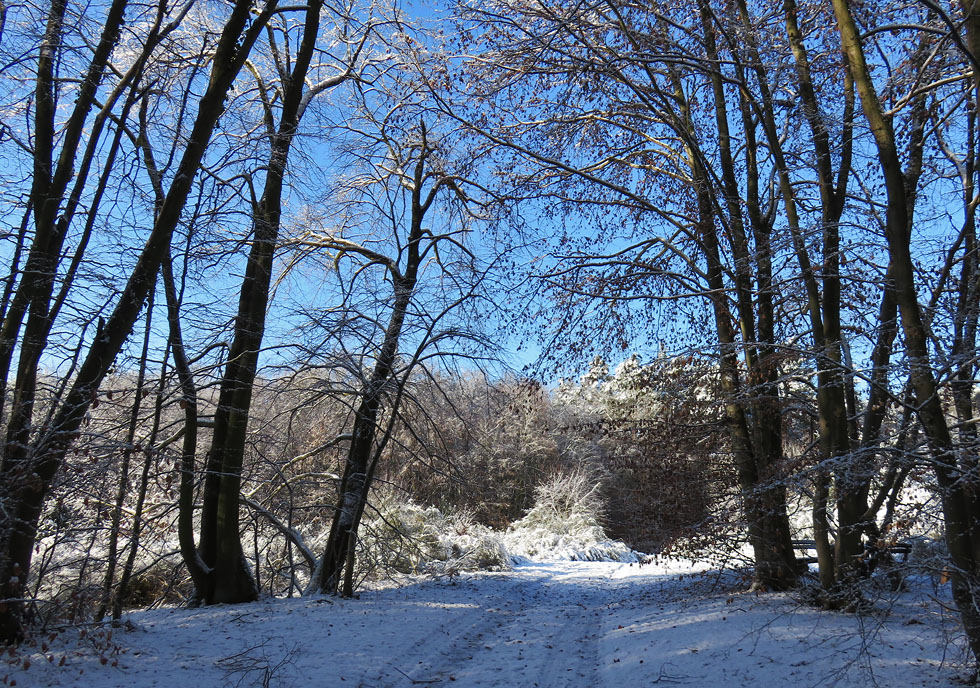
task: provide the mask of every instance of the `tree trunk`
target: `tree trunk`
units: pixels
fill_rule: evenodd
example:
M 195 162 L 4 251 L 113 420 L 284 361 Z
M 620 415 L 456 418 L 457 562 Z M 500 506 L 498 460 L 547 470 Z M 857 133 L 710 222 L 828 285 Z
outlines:
M 340 488 L 340 495 L 332 523 L 331 530 L 319 570 L 318 588 L 323 592 L 334 594 L 338 592 L 344 567 L 352 565 L 360 512 L 367 500 L 370 487 L 369 469 L 374 447 L 378 413 L 388 380 L 392 373 L 404 319 L 414 291 L 417 263 L 410 262 L 405 278 L 396 278 L 396 296 L 389 322 L 385 332 L 380 353 L 370 380 L 366 386 L 355 416 L 351 442 Z M 416 247 L 420 237 L 414 239 Z
M 940 488 L 946 531 L 946 542 L 953 562 L 952 581 L 954 599 L 961 614 L 968 639 L 975 658 L 980 658 L 980 579 L 980 536 L 977 515 L 972 509 L 960 472 L 952 439 L 938 393 L 938 388 L 929 356 L 927 336 L 916 291 L 915 274 L 910 251 L 910 209 L 906 182 L 898 154 L 895 135 L 890 119 L 885 116 L 866 63 L 858 31 L 846 0 L 832 0 L 843 45 L 851 64 L 865 115 L 875 140 L 887 195 L 886 238 L 894 276 L 895 295 L 909 358 L 911 386 L 914 392 L 918 417 L 928 442 L 931 461 Z
M 432 151 L 428 144 L 424 124 L 421 129 L 421 142 L 411 185 L 410 226 L 405 247 L 405 267 L 401 272 L 394 261 L 388 262 L 387 267 L 394 289 L 392 309 L 371 376 L 364 386 L 355 416 L 348 456 L 341 482 L 338 500 L 324 554 L 317 568 L 317 579 L 312 583 L 322 592 L 336 595 L 343 580 L 345 567 L 347 572 L 344 594 L 351 595 L 354 555 L 361 514 L 367 501 L 373 476 L 372 458 L 374 454 L 379 410 L 395 366 L 399 342 L 408 310 L 413 298 L 422 257 L 421 243 L 425 233 L 423 222 L 426 213 L 444 181 L 440 178 L 423 198 L 427 160 Z M 395 406 L 388 411 L 393 414 L 398 410 Z
M 247 565 L 240 538 L 240 486 L 254 382 L 263 339 L 275 250 L 279 236 L 283 185 L 290 148 L 299 124 L 306 77 L 317 43 L 322 0 L 314 0 L 307 8 L 303 35 L 292 72 L 283 74 L 283 105 L 278 131 L 270 131 L 270 150 L 263 195 L 252 209 L 253 237 L 241 288 L 234 335 L 223 376 L 211 448 L 207 459 L 208 471 L 205 484 L 200 553 L 202 561 L 211 570 L 205 590 L 198 590 L 199 599 L 206 604 L 250 601 L 258 596 L 258 586 Z M 266 118 L 271 122 L 272 114 L 267 105 Z
M 148 298 L 144 337 L 134 392 L 133 404 L 131 408 L 120 468 L 118 485 L 111 516 L 106 570 L 103 585 L 102 597 L 95 619 L 100 622 L 110 609 L 115 581 L 118 553 L 118 545 L 123 507 L 129 491 L 129 474 L 142 400 L 141 392 L 145 381 L 151 331 L 153 307 L 153 291 Z M 130 547 L 136 546 L 131 542 Z

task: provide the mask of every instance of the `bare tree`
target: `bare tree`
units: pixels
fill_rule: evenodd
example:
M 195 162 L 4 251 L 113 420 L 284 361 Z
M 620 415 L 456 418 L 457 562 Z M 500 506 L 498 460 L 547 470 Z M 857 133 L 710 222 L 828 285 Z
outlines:
M 902 363 L 894 256 L 886 269 L 877 260 L 888 221 L 878 215 L 877 174 L 853 167 L 859 93 L 850 52 L 824 48 L 839 41 L 828 6 L 786 1 L 777 9 L 732 0 L 697 3 L 697 14 L 681 2 L 642 7 L 631 3 L 599 2 L 565 8 L 551 3 L 508 3 L 461 8 L 463 49 L 473 55 L 465 82 L 473 104 L 452 101 L 441 80 L 432 80 L 433 97 L 485 141 L 485 151 L 509 168 L 499 176 L 512 195 L 532 205 L 548 199 L 547 221 L 569 225 L 588 221 L 593 233 L 558 232 L 553 267 L 543 275 L 566 310 L 559 343 L 575 353 L 588 352 L 585 340 L 623 349 L 677 322 L 684 336 L 705 337 L 701 323 L 711 318 L 729 414 L 732 453 L 736 456 L 760 581 L 769 588 L 793 584 L 796 567 L 778 494 L 789 479 L 782 384 L 788 374 L 813 377 L 813 393 L 801 401 L 814 420 L 815 447 L 806 452 L 808 466 L 794 482 L 810 495 L 825 604 L 834 607 L 854 601 L 852 586 L 868 571 L 864 556 L 886 540 L 877 519 L 883 504 L 893 502 L 908 467 L 909 425 L 889 417 L 904 395 L 895 386 Z M 905 163 L 896 176 L 905 187 L 906 222 L 911 224 L 921 184 L 945 182 L 930 135 L 953 122 L 953 112 L 963 113 L 961 62 L 950 58 L 952 45 L 969 54 L 952 13 L 923 2 L 945 22 L 881 4 L 882 12 L 909 23 L 870 29 L 869 42 L 903 30 L 915 39 L 881 53 L 891 72 L 889 116 L 902 113 Z M 967 285 L 957 326 L 950 328 L 966 401 L 973 338 Z M 948 255 L 945 274 L 963 258 L 963 285 L 973 284 L 971 230 L 965 229 Z M 972 189 L 971 158 L 955 157 L 962 175 Z M 968 429 L 974 423 L 967 402 L 957 413 Z M 946 137 L 974 140 L 968 125 Z M 943 300 L 947 291 L 940 276 L 932 301 Z M 969 194 L 963 205 L 968 228 L 974 217 Z M 772 505 L 760 505 L 771 486 Z
M 478 258 L 467 248 L 467 234 L 473 219 L 468 209 L 474 202 L 465 190 L 476 188 L 466 181 L 466 161 L 453 155 L 450 132 L 428 127 L 425 113 L 414 105 L 410 84 L 402 101 L 394 90 L 379 90 L 376 83 L 360 90 L 361 116 L 350 121 L 348 156 L 357 163 L 337 182 L 339 196 L 330 201 L 339 208 L 296 239 L 306 256 L 326 253 L 332 263 L 338 301 L 321 314 L 319 328 L 326 327 L 329 338 L 317 348 L 337 364 L 344 365 L 357 387 L 351 390 L 352 426 L 343 434 L 349 441 L 329 536 L 312 585 L 325 592 L 352 594 L 358 531 L 378 464 L 400 420 L 399 411 L 412 372 L 455 352 L 452 343 L 472 339 L 477 331 L 459 323 L 460 313 L 471 307 L 482 287 Z M 341 353 L 352 343 L 358 348 L 348 354 Z
M 518 172 L 503 181 L 534 202 L 547 197 L 559 214 L 589 216 L 600 233 L 593 243 L 562 235 L 557 267 L 546 276 L 573 303 L 603 302 L 602 313 L 620 314 L 614 324 L 595 320 L 589 334 L 566 327 L 564 343 L 576 350 L 576 338 L 598 336 L 615 344 L 627 341 L 630 321 L 644 323 L 640 302 L 673 308 L 682 300 L 701 301 L 695 319 L 711 318 L 718 349 L 731 440 L 756 559 L 758 584 L 770 588 L 790 587 L 798 576 L 785 506 L 779 407 L 777 320 L 771 236 L 778 209 L 777 199 L 760 197 L 767 173 L 760 165 L 766 140 L 757 133 L 757 101 L 747 95 L 752 62 L 729 46 L 724 58 L 735 62 L 734 74 L 721 73 L 716 18 L 705 2 L 692 26 L 686 9 L 667 4 L 649 11 L 625 3 L 597 2 L 584 11 L 541 3 L 500 3 L 491 8 L 463 10 L 464 20 L 493 27 L 494 31 L 478 32 L 471 83 L 477 97 L 495 104 L 495 118 L 475 114 L 468 123 L 495 150 L 509 150 Z M 728 109 L 731 102 L 742 117 L 745 160 L 736 162 Z M 693 94 L 703 89 L 715 96 L 708 110 L 695 106 Z M 581 311 L 569 309 L 565 322 L 581 322 Z M 465 119 L 461 108 L 446 100 L 445 109 Z M 732 35 L 741 28 L 728 22 L 719 29 Z M 600 240 L 616 244 L 615 253 L 604 252 Z M 744 173 L 747 189 L 739 188 Z
M 835 0 L 833 5 L 843 46 L 851 65 L 866 120 L 874 139 L 887 200 L 885 227 L 894 291 L 909 359 L 909 379 L 915 400 L 917 417 L 928 440 L 931 465 L 936 475 L 942 499 L 947 544 L 953 563 L 953 591 L 974 656 L 980 657 L 980 616 L 977 611 L 980 574 L 980 533 L 977 529 L 977 502 L 971 486 L 977 470 L 976 445 L 957 445 L 951 432 L 940 391 L 940 381 L 929 350 L 929 333 L 920 303 L 916 272 L 911 253 L 913 223 L 914 191 L 907 186 L 892 116 L 885 111 L 851 8 L 842 0 Z M 969 255 L 964 264 L 967 291 L 973 287 L 968 265 L 976 259 Z M 954 333 L 960 353 L 965 342 L 962 327 L 956 327 Z
M 269 84 L 254 69 L 269 146 L 264 185 L 260 198 L 252 200 L 251 212 L 253 233 L 240 294 L 234 334 L 228 353 L 207 461 L 199 554 L 207 572 L 206 585 L 196 592 L 201 603 L 239 602 L 254 599 L 257 592 L 242 551 L 239 534 L 239 505 L 240 481 L 254 381 L 263 338 L 275 254 L 281 226 L 283 196 L 289 154 L 305 110 L 316 95 L 356 77 L 361 67 L 360 54 L 373 30 L 372 19 L 358 18 L 352 6 L 331 17 L 344 50 L 339 66 L 330 73 L 314 64 L 321 32 L 322 1 L 315 0 L 307 6 L 295 56 L 288 53 L 292 30 L 286 25 L 269 25 L 271 60 L 276 69 L 275 83 Z M 318 80 L 307 86 L 308 74 Z M 196 557 L 187 564 L 195 566 Z

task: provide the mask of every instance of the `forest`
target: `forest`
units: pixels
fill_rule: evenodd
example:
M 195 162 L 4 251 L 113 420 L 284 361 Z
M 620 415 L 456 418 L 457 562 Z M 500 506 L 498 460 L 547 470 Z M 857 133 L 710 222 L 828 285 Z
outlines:
M 127 610 L 167 605 L 212 606 L 309 595 L 352 599 L 364 583 L 394 574 L 499 569 L 548 540 L 555 515 L 576 521 L 583 558 L 686 555 L 741 574 L 744 588 L 761 595 L 791 591 L 817 610 L 861 615 L 883 586 L 897 589 L 916 570 L 942 577 L 974 664 L 980 655 L 980 267 L 977 238 L 980 71 L 980 5 L 971 0 L 627 0 L 449 0 L 416 4 L 394 0 L 195 0 L 1 1 L 0 25 L 0 642 L 12 647 L 51 627 L 118 622 Z

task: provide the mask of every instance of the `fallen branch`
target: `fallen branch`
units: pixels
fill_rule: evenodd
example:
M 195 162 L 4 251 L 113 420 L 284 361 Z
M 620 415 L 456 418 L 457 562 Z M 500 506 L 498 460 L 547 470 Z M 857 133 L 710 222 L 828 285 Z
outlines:
M 260 514 L 267 518 L 274 527 L 295 545 L 312 570 L 316 568 L 316 558 L 312 551 L 306 544 L 304 540 L 300 534 L 286 525 L 274 514 L 255 501 L 245 496 L 241 496 L 241 501 L 248 506 Z
M 401 674 L 409 681 L 414 685 L 434 683 L 444 681 L 440 678 L 414 679 L 406 673 L 396 666 L 392 664 L 390 666 Z

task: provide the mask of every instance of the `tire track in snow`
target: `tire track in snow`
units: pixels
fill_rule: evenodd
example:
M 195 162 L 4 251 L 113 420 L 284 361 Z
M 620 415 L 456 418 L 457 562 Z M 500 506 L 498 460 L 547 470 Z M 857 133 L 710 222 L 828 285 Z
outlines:
M 423 641 L 416 644 L 419 656 L 408 675 L 380 684 L 393 688 L 405 686 L 445 686 L 454 681 L 463 686 L 525 686 L 529 688 L 567 688 L 599 685 L 600 656 L 598 646 L 602 633 L 602 614 L 613 601 L 618 587 L 607 575 L 582 577 L 543 567 L 523 569 L 521 576 L 510 578 L 494 591 L 496 595 L 474 600 L 481 603 L 480 612 L 470 612 L 451 628 L 441 629 L 440 638 L 432 638 L 434 645 Z
M 507 589 L 515 587 L 521 583 L 505 577 L 482 576 L 479 583 L 461 583 L 458 588 L 444 588 L 441 603 L 452 607 L 446 623 L 436 632 L 425 635 L 415 642 L 400 656 L 391 658 L 372 681 L 367 682 L 362 685 L 389 688 L 435 684 L 449 679 L 432 668 L 438 666 L 454 666 L 473 657 L 465 657 L 469 647 L 477 645 L 484 635 L 491 633 L 502 624 L 501 619 L 511 613 L 509 609 L 497 608 L 484 604 L 487 587 L 500 588 L 503 598 L 510 599 Z

